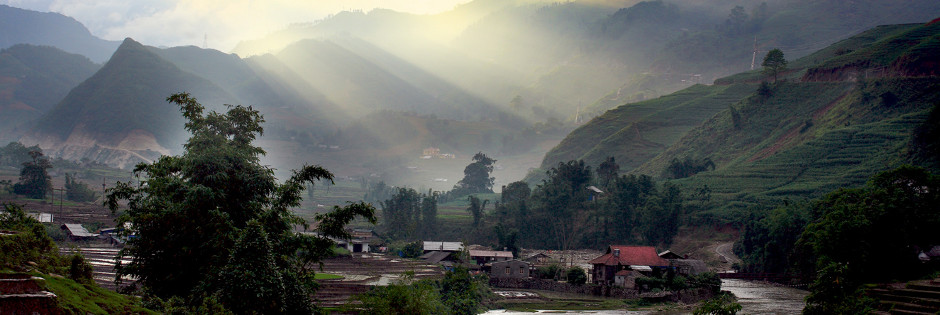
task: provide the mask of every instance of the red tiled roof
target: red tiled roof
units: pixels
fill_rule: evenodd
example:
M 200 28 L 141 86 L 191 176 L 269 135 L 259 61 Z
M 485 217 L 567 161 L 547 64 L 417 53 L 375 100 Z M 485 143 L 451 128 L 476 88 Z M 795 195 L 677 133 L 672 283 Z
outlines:
M 621 265 L 663 266 L 668 266 L 669 262 L 657 255 L 655 248 L 648 246 L 634 246 L 612 245 L 607 248 L 607 253 L 590 261 L 589 264 L 600 264 L 612 266 Z M 619 256 L 614 256 L 614 250 L 619 250 Z

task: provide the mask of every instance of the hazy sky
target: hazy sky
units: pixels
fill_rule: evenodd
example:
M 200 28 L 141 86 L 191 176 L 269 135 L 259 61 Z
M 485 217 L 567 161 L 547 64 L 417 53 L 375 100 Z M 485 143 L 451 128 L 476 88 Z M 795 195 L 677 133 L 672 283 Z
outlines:
M 311 22 L 343 10 L 361 10 L 368 11 L 375 8 L 384 8 L 419 14 L 437 13 L 451 9 L 457 4 L 469 2 L 469 0 L 0 0 L 0 4 L 43 12 L 55 12 L 72 17 L 82 23 L 96 36 L 111 40 L 121 40 L 129 36 L 147 45 L 160 46 L 203 45 L 205 35 L 209 47 L 228 52 L 241 40 L 259 38 L 273 31 L 285 28 L 292 23 Z

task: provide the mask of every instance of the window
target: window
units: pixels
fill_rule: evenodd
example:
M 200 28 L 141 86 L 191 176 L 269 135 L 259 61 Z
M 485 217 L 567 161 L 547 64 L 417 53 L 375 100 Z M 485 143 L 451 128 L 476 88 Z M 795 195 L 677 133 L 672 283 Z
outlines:
M 519 266 L 519 273 L 520 275 L 524 274 L 524 266 Z
M 505 267 L 505 269 L 506 275 L 510 275 L 511 273 L 511 268 L 512 267 L 509 266 Z

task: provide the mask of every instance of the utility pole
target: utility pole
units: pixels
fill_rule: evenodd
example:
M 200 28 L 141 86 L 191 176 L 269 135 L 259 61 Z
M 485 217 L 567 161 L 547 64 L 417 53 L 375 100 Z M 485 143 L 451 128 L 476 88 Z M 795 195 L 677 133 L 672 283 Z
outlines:
M 207 33 L 204 33 L 204 43 L 203 48 L 206 49 L 207 49 Z
M 752 61 L 751 65 L 750 70 L 754 70 L 756 61 L 756 57 L 758 50 L 756 42 L 756 36 L 755 34 L 754 39 L 753 50 Z

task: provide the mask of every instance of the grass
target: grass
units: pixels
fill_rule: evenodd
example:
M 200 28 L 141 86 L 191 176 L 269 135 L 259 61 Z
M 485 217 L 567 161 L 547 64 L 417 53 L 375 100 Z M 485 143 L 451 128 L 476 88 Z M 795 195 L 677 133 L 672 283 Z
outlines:
M 66 313 L 85 314 L 109 314 L 124 313 L 147 314 L 159 314 L 140 306 L 140 302 L 137 298 L 119 294 L 94 285 L 85 285 L 66 278 L 37 273 L 32 274 L 44 278 L 46 289 L 56 294 L 59 305 Z
M 329 274 L 321 273 L 316 273 L 314 277 L 315 280 L 329 280 L 342 279 L 345 277 L 338 275 Z

